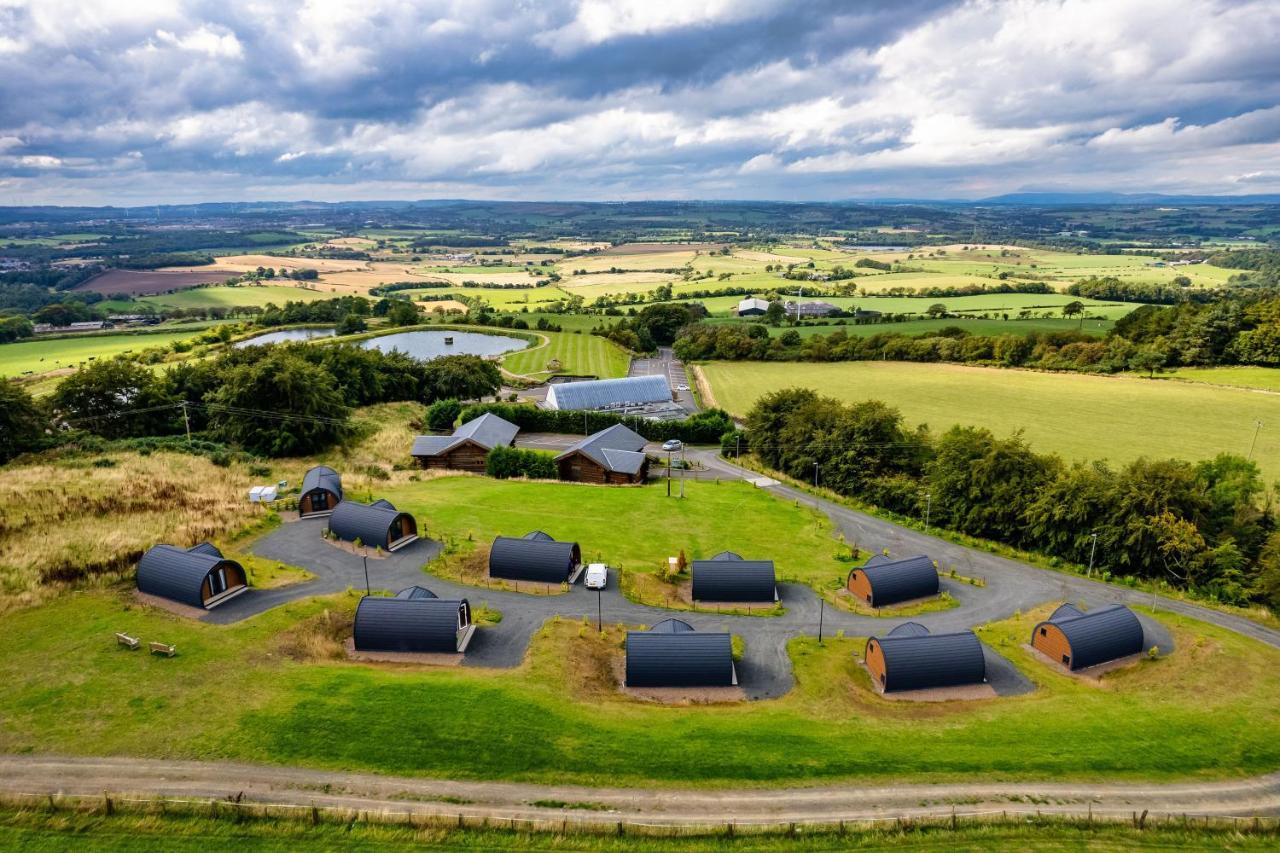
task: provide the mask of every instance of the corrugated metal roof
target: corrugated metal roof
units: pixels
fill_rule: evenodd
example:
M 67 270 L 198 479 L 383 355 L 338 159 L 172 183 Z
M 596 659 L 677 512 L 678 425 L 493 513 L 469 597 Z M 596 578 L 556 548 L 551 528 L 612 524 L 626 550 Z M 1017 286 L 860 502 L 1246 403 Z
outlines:
M 210 542 L 203 542 L 186 549 L 189 553 L 193 553 L 204 554 L 220 558 L 224 556 L 221 551 Z
M 341 502 L 343 495 L 340 475 L 332 468 L 325 466 L 315 466 L 307 471 L 303 479 L 300 494 L 304 495 L 317 488 L 329 491 Z
M 927 627 L 915 622 L 907 622 L 897 626 L 890 631 L 887 636 L 924 636 L 930 633 Z
M 1054 610 L 1054 612 L 1049 616 L 1047 621 L 1056 622 L 1062 619 L 1083 615 L 1083 611 L 1069 603 L 1064 603 Z
M 694 630 L 692 626 L 682 620 L 672 618 L 668 618 L 657 623 L 648 630 L 654 633 L 683 633 L 690 632 Z
M 692 564 L 692 596 L 694 600 L 715 601 L 771 602 L 777 599 L 775 572 L 773 560 L 744 560 L 740 558 L 736 560 L 730 559 L 695 560 Z
M 136 581 L 139 591 L 199 608 L 205 608 L 201 587 L 209 573 L 219 566 L 230 564 L 242 569 L 235 561 L 226 560 L 219 554 L 212 554 L 202 550 L 186 550 L 169 545 L 155 545 L 145 553 L 138 563 Z
M 549 538 L 517 538 L 500 536 L 496 538 L 490 548 L 489 561 L 489 572 L 492 577 L 548 583 L 561 583 L 567 581 L 574 569 L 581 561 L 579 545 L 575 542 L 558 542 Z
M 713 555 L 710 559 L 712 560 L 729 561 L 740 561 L 744 559 L 741 556 L 735 552 L 726 550 Z
M 643 450 L 647 442 L 644 438 L 622 424 L 616 424 L 583 439 L 568 448 L 556 457 L 557 462 L 575 453 L 581 453 L 608 470 L 623 473 L 636 474 L 642 466 L 645 458 Z
M 938 594 L 940 589 L 938 575 L 930 558 L 926 556 L 917 556 L 896 560 L 892 560 L 878 556 L 872 556 L 861 569 L 854 569 L 849 577 L 860 571 L 864 573 L 872 590 L 872 605 L 878 607 Z
M 354 626 L 354 647 L 360 651 L 427 652 L 458 652 L 459 620 L 465 625 L 470 623 L 470 604 L 464 599 L 412 598 L 389 598 L 365 596 L 357 607 Z
M 401 590 L 394 596 L 399 599 L 416 599 L 437 598 L 437 596 L 430 590 L 420 586 L 414 585 Z
M 741 316 L 742 312 L 754 310 L 762 312 L 766 312 L 770 303 L 766 300 L 758 298 L 747 298 L 742 300 L 738 304 L 738 312 Z
M 984 653 L 981 644 L 972 630 L 953 633 L 933 635 L 904 634 L 868 639 L 867 651 L 871 649 L 873 643 L 880 646 L 885 662 L 885 682 L 883 686 L 885 692 L 943 687 L 984 682 L 986 678 Z
M 1060 607 L 1048 621 L 1057 626 L 1067 638 L 1071 648 L 1071 670 L 1081 669 L 1144 651 L 1144 632 L 1136 615 L 1126 606 L 1116 604 L 1074 615 L 1062 612 L 1067 605 Z M 1040 626 L 1040 622 L 1033 631 L 1033 639 Z
M 497 446 L 509 446 L 519 431 L 519 427 L 492 413 L 486 413 L 461 425 L 449 436 L 418 436 L 414 440 L 410 455 L 417 456 L 437 456 L 448 452 L 467 441 L 474 442 L 489 451 Z
M 398 511 L 389 501 L 379 500 L 372 504 L 365 504 L 345 499 L 337 506 L 329 517 L 329 530 L 341 539 L 353 542 L 359 539 L 361 543 L 370 547 L 379 546 L 386 549 L 392 527 L 402 515 L 412 520 L 412 516 Z M 413 526 L 416 532 L 416 521 Z
M 601 409 L 672 401 L 671 388 L 665 375 L 648 375 L 623 378 L 564 383 L 551 385 L 546 398 L 548 408 L 566 410 Z
M 542 531 L 536 530 L 525 534 L 523 538 L 529 540 L 551 541 L 555 541 L 553 537 Z
M 730 634 L 692 631 L 674 633 L 650 632 L 628 632 L 626 642 L 626 685 L 633 687 L 672 687 L 731 686 L 735 680 Z

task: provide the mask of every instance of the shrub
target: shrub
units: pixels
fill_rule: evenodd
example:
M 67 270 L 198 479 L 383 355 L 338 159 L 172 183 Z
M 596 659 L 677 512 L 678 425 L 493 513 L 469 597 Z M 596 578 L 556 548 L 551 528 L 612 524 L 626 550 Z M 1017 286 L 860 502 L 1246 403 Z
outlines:
M 449 430 L 453 428 L 462 410 L 460 402 L 455 399 L 444 399 L 431 404 L 427 410 L 427 426 L 433 430 Z
M 556 479 L 557 471 L 553 455 L 545 452 L 500 446 L 494 448 L 489 452 L 486 462 L 486 474 L 497 479 L 505 479 L 513 477 L 526 477 L 532 479 Z

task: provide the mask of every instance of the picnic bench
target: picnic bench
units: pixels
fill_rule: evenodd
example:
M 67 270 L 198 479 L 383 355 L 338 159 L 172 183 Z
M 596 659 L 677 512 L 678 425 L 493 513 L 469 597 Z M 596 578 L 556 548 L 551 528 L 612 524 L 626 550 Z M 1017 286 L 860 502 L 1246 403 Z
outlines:
M 122 632 L 116 632 L 115 636 L 119 645 L 124 646 L 131 650 L 137 650 L 140 646 L 140 642 L 139 638 L 130 636 Z
M 151 654 L 160 654 L 168 657 L 172 657 L 176 655 L 176 646 L 174 645 L 157 642 L 150 642 L 149 646 Z

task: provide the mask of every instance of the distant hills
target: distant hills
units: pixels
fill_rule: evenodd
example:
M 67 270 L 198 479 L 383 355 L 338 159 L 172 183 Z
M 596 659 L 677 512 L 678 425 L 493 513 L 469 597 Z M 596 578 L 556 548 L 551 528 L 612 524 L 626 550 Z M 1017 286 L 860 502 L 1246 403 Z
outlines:
M 1237 195 L 1168 195 L 1156 193 L 1070 192 L 1024 192 L 1004 194 L 960 204 L 994 204 L 1040 206 L 1085 205 L 1221 204 L 1271 204 L 1280 203 L 1280 194 Z

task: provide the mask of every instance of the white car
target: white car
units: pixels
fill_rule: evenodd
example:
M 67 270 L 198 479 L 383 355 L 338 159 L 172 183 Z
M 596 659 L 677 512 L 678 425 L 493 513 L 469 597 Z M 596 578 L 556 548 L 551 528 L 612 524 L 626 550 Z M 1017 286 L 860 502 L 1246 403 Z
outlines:
M 588 564 L 585 574 L 584 584 L 587 589 L 603 589 L 607 587 L 608 569 L 605 564 L 598 563 Z
M 662 448 L 663 452 L 673 452 L 681 450 L 682 446 L 682 442 L 678 439 L 669 439 L 663 443 Z
M 681 392 L 685 392 L 690 390 L 689 385 L 681 384 L 676 386 L 676 390 Z

